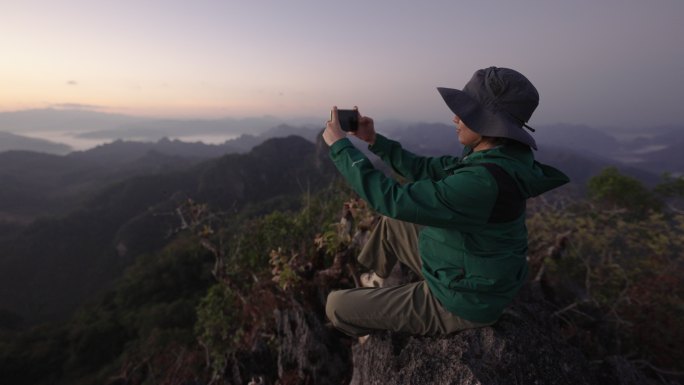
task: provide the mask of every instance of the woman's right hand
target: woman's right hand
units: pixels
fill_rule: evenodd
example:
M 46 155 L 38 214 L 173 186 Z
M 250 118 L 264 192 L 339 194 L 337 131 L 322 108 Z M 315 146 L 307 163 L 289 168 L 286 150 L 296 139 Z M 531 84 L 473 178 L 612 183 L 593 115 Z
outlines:
M 370 145 L 374 144 L 376 137 L 376 133 L 374 127 L 374 123 L 372 118 L 359 114 L 358 127 L 357 131 L 350 133 Z M 358 107 L 355 106 L 354 109 L 358 111 Z

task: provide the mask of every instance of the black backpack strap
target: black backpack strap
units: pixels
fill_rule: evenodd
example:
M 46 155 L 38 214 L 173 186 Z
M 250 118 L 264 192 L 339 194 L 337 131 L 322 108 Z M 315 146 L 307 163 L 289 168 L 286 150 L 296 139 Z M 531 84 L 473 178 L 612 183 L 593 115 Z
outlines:
M 496 164 L 492 163 L 479 163 L 484 166 L 497 182 L 498 188 L 498 196 L 487 223 L 502 223 L 512 221 L 524 213 L 526 206 L 526 199 L 520 191 L 514 179 L 502 168 Z

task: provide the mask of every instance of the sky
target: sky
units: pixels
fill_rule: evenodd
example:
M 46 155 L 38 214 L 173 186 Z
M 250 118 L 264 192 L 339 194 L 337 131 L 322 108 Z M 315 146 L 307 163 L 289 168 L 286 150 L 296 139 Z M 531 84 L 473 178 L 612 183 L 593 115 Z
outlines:
M 286 118 L 306 116 L 328 118 L 330 106 L 359 107 L 361 113 L 378 119 L 438 122 L 449 122 L 452 116 L 435 89 L 439 86 L 462 88 L 477 69 L 493 66 L 514 68 L 527 76 L 539 90 L 541 102 L 529 124 L 534 125 L 562 123 L 630 127 L 679 124 L 684 86 L 684 0 L 574 0 L 460 1 L 350 0 L 342 1 L 116 0 L 0 0 L 0 112 L 39 108 L 79 108 L 141 116 L 192 118 L 244 117 L 269 115 Z

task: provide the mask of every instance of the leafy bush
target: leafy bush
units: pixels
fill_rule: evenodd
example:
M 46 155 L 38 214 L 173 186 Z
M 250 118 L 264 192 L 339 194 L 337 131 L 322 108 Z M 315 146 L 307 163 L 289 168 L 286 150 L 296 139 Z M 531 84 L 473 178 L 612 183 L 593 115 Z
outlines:
M 197 307 L 197 321 L 195 325 L 195 332 L 201 344 L 206 350 L 213 367 L 214 374 L 219 375 L 225 368 L 228 357 L 236 351 L 244 332 L 241 314 L 241 303 L 235 294 L 227 286 L 220 284 L 215 284 L 208 292 Z
M 612 354 L 621 354 L 653 368 L 681 369 L 684 363 L 684 332 L 680 327 L 684 322 L 684 215 L 676 212 L 663 211 L 654 194 L 629 178 L 608 170 L 589 182 L 593 190 L 590 200 L 567 205 L 539 207 L 542 202 L 533 202 L 533 209 L 528 221 L 531 251 L 545 257 L 545 282 L 559 306 L 556 316 L 562 322 L 566 337 L 580 346 L 594 359 L 601 359 Z M 551 258 L 541 246 L 557 243 L 559 235 L 567 240 L 563 254 L 555 253 Z M 627 195 L 620 198 L 612 188 L 623 188 Z
M 342 205 L 344 196 L 350 190 L 332 188 L 303 198 L 302 207 L 297 211 L 275 211 L 262 216 L 241 221 L 238 230 L 233 224 L 215 220 L 211 222 L 208 218 L 218 218 L 206 209 L 190 209 L 202 215 L 194 215 L 189 227 L 194 228 L 201 244 L 214 255 L 215 261 L 213 272 L 217 282 L 202 300 L 197 309 L 198 316 L 195 331 L 210 360 L 214 376 L 218 376 L 225 371 L 230 358 L 240 350 L 247 350 L 254 339 L 265 333 L 274 334 L 273 311 L 288 300 L 287 296 L 279 294 L 278 290 L 295 290 L 301 281 L 301 275 L 314 264 L 321 265 L 323 261 L 316 260 L 320 255 L 314 241 L 322 229 L 327 227 Z
M 599 175 L 592 177 L 588 182 L 588 187 L 589 195 L 595 202 L 604 204 L 613 207 L 618 207 L 631 210 L 633 214 L 640 215 L 650 210 L 660 210 L 662 205 L 661 201 L 639 181 L 633 178 L 620 174 L 617 168 L 613 167 L 608 167 L 602 171 Z

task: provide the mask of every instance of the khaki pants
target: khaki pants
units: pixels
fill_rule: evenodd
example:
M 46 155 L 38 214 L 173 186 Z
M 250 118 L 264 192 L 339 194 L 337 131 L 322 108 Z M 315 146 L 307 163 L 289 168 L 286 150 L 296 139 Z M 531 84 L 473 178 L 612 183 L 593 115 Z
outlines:
M 457 331 L 486 325 L 465 320 L 444 309 L 437 299 L 431 293 L 425 281 L 416 282 L 392 287 L 370 288 L 358 288 L 334 291 L 329 294 L 326 305 L 326 314 L 334 326 L 350 336 L 363 336 L 375 330 L 387 330 L 422 335 L 448 334 Z M 421 263 L 417 245 L 420 226 L 383 217 L 371 233 L 370 238 L 358 257 L 359 262 L 381 277 L 387 277 L 397 261 L 405 264 L 422 278 Z

